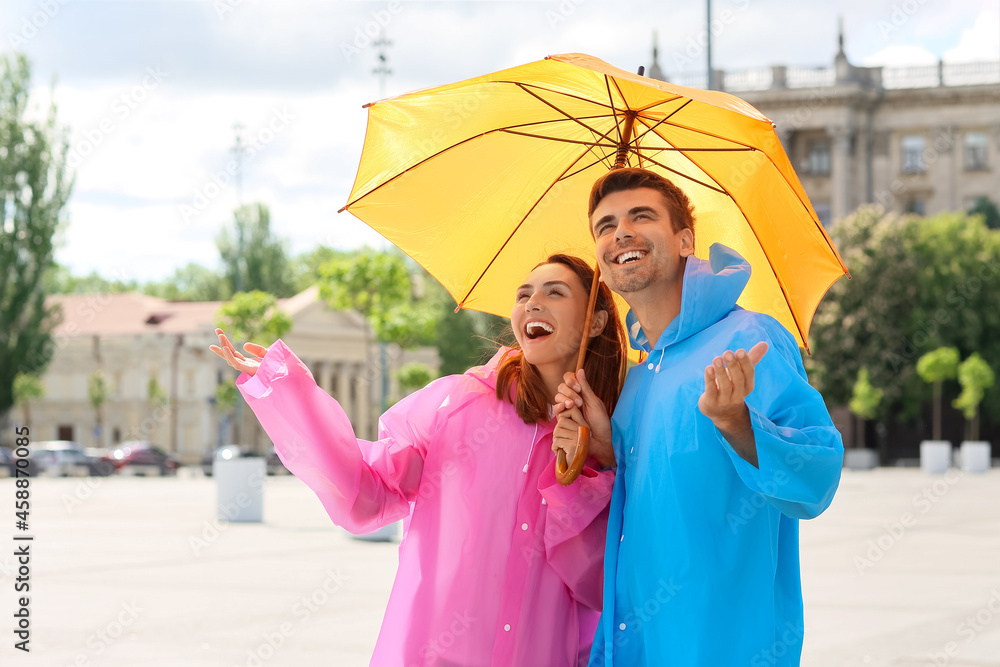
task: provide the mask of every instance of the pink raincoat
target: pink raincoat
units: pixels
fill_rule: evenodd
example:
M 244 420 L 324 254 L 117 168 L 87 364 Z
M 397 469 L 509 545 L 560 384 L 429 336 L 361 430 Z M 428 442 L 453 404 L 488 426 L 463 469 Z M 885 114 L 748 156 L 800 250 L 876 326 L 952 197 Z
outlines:
M 553 423 L 524 424 L 510 403 L 495 398 L 496 364 L 510 350 L 502 349 L 487 365 L 438 380 L 400 401 L 380 418 L 378 442 L 358 440 L 342 407 L 315 383 L 308 368 L 280 340 L 271 346 L 255 376 L 241 375 L 236 384 L 272 440 L 282 462 L 317 494 L 334 522 L 354 533 L 366 533 L 406 517 L 399 553 L 399 566 L 371 664 L 380 667 L 463 666 L 571 667 L 586 666 L 601 607 L 607 511 L 615 474 L 586 468 L 575 483 L 565 488 L 555 480 L 551 444 Z

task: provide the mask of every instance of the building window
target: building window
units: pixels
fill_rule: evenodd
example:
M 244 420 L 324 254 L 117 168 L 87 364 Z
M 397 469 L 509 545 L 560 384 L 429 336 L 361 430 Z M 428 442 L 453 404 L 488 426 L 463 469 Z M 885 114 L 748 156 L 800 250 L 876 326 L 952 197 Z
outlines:
M 122 371 L 114 371 L 112 377 L 112 395 L 119 398 L 122 397 Z
M 121 443 L 121 431 L 119 427 L 114 427 L 112 433 L 112 439 L 114 444 L 118 444 Z
M 813 142 L 809 144 L 808 153 L 808 170 L 810 174 L 826 176 L 830 175 L 831 165 L 830 148 L 828 142 Z
M 72 441 L 74 440 L 73 435 L 73 426 L 69 425 L 57 425 L 57 440 Z
M 829 202 L 816 202 L 814 205 L 814 209 L 820 222 L 821 222 L 824 227 L 829 227 L 831 220 L 831 206 Z
M 988 169 L 988 135 L 983 132 L 970 132 L 965 134 L 964 141 L 964 162 L 965 170 L 970 171 L 979 171 Z
M 920 199 L 911 199 L 906 202 L 905 209 L 905 213 L 910 214 L 914 214 L 923 217 L 925 214 L 925 202 Z
M 925 146 L 925 138 L 921 135 L 910 135 L 902 137 L 902 169 L 903 173 L 921 173 L 926 170 L 926 166 L 924 158 Z
M 195 372 L 193 369 L 185 370 L 185 376 L 186 392 L 189 396 L 193 396 L 196 390 L 195 383 Z

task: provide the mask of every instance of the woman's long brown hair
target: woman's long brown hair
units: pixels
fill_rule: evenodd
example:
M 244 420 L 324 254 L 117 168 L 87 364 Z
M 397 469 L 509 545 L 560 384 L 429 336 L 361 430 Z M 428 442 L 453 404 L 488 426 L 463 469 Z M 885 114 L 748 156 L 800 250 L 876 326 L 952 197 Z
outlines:
M 623 384 L 626 370 L 626 354 L 624 329 L 613 300 L 611 290 L 602 281 L 600 285 L 594 312 L 605 311 L 608 315 L 607 323 L 601 333 L 589 339 L 584 368 L 588 383 L 607 408 L 608 414 L 612 414 Z M 524 422 L 530 424 L 548 420 L 555 396 L 549 396 L 539 371 L 525 359 L 519 345 L 514 341 L 513 349 L 498 363 L 496 393 L 497 399 L 510 401 Z M 563 254 L 554 254 L 534 268 L 552 263 L 566 266 L 578 276 L 588 298 L 593 280 L 594 271 L 583 259 Z

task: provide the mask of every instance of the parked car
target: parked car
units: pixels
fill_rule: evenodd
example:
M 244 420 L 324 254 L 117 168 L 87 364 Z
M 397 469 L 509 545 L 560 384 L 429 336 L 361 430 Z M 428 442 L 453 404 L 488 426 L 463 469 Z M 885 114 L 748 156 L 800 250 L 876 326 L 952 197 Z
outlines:
M 85 454 L 80 444 L 72 441 L 36 441 L 30 448 L 29 458 L 37 465 L 39 476 L 87 476 L 93 474 L 98 474 L 98 464 Z
M 175 458 L 156 445 L 145 441 L 122 442 L 113 452 L 116 470 L 119 474 L 151 476 L 176 474 L 180 464 Z
M 202 461 L 202 470 L 206 476 L 213 476 L 212 466 L 216 460 L 223 461 L 236 458 L 261 457 L 253 452 L 248 446 L 232 444 L 222 446 L 206 454 Z M 278 457 L 272 445 L 266 458 L 267 475 L 290 474 Z
M 253 456 L 248 446 L 233 444 L 227 444 L 219 447 L 212 451 L 206 453 L 202 460 L 201 468 L 206 476 L 213 476 L 213 465 L 216 460 L 223 461 Z
M 114 456 L 112 451 L 102 448 L 87 448 L 83 451 L 92 462 L 92 474 L 99 476 L 108 476 L 113 474 L 116 469 Z
M 0 477 L 16 477 L 16 466 L 17 460 L 12 450 L 5 448 L 0 448 Z M 25 458 L 26 464 L 22 464 L 22 468 L 30 478 L 38 475 L 38 464 L 30 458 Z M 22 477 L 26 475 L 23 472 Z

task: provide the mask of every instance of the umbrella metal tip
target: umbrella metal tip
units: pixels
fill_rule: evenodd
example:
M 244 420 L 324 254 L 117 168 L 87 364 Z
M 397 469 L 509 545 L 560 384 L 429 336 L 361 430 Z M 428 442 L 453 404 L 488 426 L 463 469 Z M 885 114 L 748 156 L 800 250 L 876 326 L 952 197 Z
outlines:
M 637 72 L 639 76 L 643 76 L 644 75 L 645 67 L 643 66 L 639 66 L 638 68 L 638 72 Z

